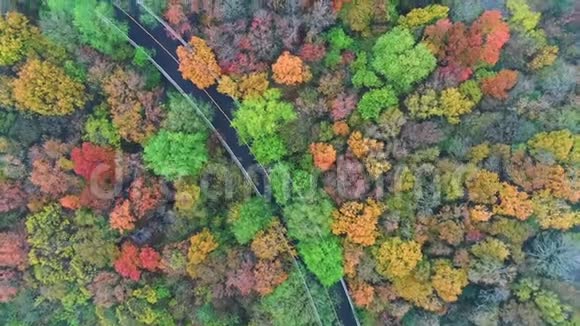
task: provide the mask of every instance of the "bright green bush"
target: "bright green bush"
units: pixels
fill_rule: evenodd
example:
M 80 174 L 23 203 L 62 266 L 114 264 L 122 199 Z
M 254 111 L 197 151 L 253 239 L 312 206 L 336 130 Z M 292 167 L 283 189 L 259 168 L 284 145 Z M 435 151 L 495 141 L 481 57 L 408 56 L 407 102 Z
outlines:
M 361 99 L 357 105 L 357 108 L 362 117 L 366 120 L 377 120 L 380 114 L 384 109 L 396 106 L 398 105 L 398 100 L 396 95 L 394 91 L 388 87 L 372 90 L 364 94 Z
M 271 324 L 275 326 L 302 325 L 319 325 L 321 321 L 323 325 L 338 325 L 335 315 L 335 307 L 333 303 L 323 287 L 318 283 L 310 279 L 307 274 L 295 269 L 290 274 L 288 278 L 284 283 L 277 287 L 273 293 L 261 299 L 259 309 L 265 313 L 264 321 L 256 321 L 255 325 Z
M 351 47 L 354 41 L 351 37 L 347 35 L 341 27 L 333 27 L 328 33 L 326 37 L 332 49 L 343 50 Z
M 128 29 L 127 25 L 119 22 L 115 18 L 113 6 L 109 3 L 95 0 L 78 1 L 70 0 L 47 0 L 47 8 L 60 17 L 70 19 L 72 24 L 78 31 L 80 40 L 85 43 L 107 55 L 111 55 L 117 58 L 124 58 L 128 57 L 132 54 L 132 50 L 123 34 L 127 33 Z M 109 23 L 115 24 L 121 31 L 120 32 Z M 106 22 L 107 19 L 110 23 Z
M 286 145 L 279 135 L 279 131 L 288 123 L 297 119 L 297 115 L 292 105 L 289 103 L 282 101 L 282 92 L 278 89 L 269 89 L 264 93 L 262 97 L 253 97 L 243 101 L 237 111 L 234 112 L 234 117 L 232 124 L 237 130 L 242 140 L 250 142 L 255 155 L 258 161 L 265 164 L 278 160 L 286 154 Z
M 427 77 L 436 66 L 437 60 L 424 44 L 420 43 L 416 45 L 414 38 L 410 31 L 401 27 L 397 27 L 378 38 L 373 48 L 373 59 L 371 63 L 372 67 L 380 74 L 386 78 L 398 91 L 404 92 L 408 92 L 414 83 Z
M 334 284 L 340 280 L 344 274 L 343 265 L 343 258 L 342 247 L 337 237 L 331 236 L 310 241 L 301 241 L 298 245 L 298 249 L 301 256 L 304 260 L 309 270 L 317 276 L 317 277 L 324 286 L 328 287 Z
M 287 148 L 285 143 L 282 138 L 278 135 L 272 135 L 264 137 L 255 140 L 252 145 L 252 151 L 259 163 L 267 164 L 278 161 L 287 154 Z
M 157 174 L 165 177 L 170 180 L 175 180 L 181 177 L 190 176 L 196 176 L 207 161 L 208 155 L 206 144 L 207 135 L 201 132 L 190 134 L 161 130 L 148 141 L 144 148 L 144 159 L 146 166 L 152 170 Z
M 263 198 L 255 197 L 244 203 L 240 209 L 239 215 L 232 223 L 232 231 L 237 241 L 241 244 L 246 244 L 253 239 L 257 232 L 267 227 L 272 219 L 273 212 L 270 206 Z

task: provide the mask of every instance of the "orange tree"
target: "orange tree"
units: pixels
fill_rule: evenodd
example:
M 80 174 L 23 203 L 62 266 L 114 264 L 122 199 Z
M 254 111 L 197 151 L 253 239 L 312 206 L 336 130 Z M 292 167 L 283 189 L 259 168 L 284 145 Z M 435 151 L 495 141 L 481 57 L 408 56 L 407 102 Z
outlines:
M 184 78 L 193 82 L 198 88 L 205 89 L 215 84 L 217 79 L 221 75 L 221 70 L 217 62 L 214 54 L 212 50 L 203 39 L 193 36 L 188 44 L 192 47 L 179 46 L 177 50 L 177 54 L 180 62 L 179 66 L 179 70 Z
M 316 167 L 323 171 L 329 170 L 333 165 L 336 160 L 336 151 L 331 144 L 321 143 L 314 143 L 310 145 L 310 150 L 313 156 L 314 163 Z
M 353 243 L 365 246 L 373 245 L 378 234 L 377 227 L 378 218 L 383 213 L 383 208 L 376 201 L 369 199 L 366 203 L 362 203 L 354 201 L 345 203 L 341 206 L 339 210 L 334 210 L 333 215 L 334 221 L 332 225 L 332 232 L 337 235 L 346 234 L 347 239 Z
M 297 85 L 309 81 L 312 76 L 309 67 L 303 63 L 300 58 L 291 54 L 287 51 L 285 51 L 272 66 L 273 76 L 274 79 L 277 83 L 287 85 Z

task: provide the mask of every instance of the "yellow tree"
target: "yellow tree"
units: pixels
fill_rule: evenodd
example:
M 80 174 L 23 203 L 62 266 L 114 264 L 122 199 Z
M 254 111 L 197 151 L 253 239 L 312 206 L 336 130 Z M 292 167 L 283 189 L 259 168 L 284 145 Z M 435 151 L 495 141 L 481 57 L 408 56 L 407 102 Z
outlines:
M 448 7 L 441 5 L 430 5 L 423 8 L 416 8 L 410 11 L 407 15 L 400 18 L 398 22 L 399 24 L 408 28 L 413 28 L 429 24 L 437 20 L 447 17 L 449 11 Z
M 422 258 L 421 245 L 415 241 L 405 241 L 398 237 L 393 237 L 385 241 L 378 249 L 375 254 L 377 263 L 377 272 L 382 275 L 392 280 L 393 279 L 404 277 L 414 270 L 417 265 Z
M 180 62 L 179 65 L 179 70 L 184 78 L 193 82 L 198 88 L 203 89 L 207 88 L 215 84 L 221 73 L 221 70 L 217 62 L 214 54 L 212 50 L 203 39 L 193 36 L 189 43 L 190 47 L 178 46 L 177 53 Z
M 41 61 L 37 59 L 29 59 L 18 73 L 18 78 L 13 81 L 13 95 L 16 106 L 23 111 L 31 111 L 43 115 L 47 115 L 60 116 L 72 113 L 76 108 L 83 107 L 86 99 L 84 93 L 85 87 L 71 78 L 60 68 L 46 61 Z
M 285 51 L 272 66 L 273 78 L 277 83 L 287 85 L 297 85 L 309 81 L 312 76 L 309 67 L 303 63 L 303 61 L 298 57 L 291 54 L 287 51 Z
M 270 225 L 268 229 L 259 231 L 256 235 L 251 244 L 251 248 L 258 259 L 270 261 L 273 260 L 282 254 L 288 252 L 292 255 L 296 254 L 290 247 L 285 235 L 286 231 L 285 229 L 278 220 L 274 220 Z
M 268 75 L 264 72 L 255 72 L 241 76 L 240 78 L 224 75 L 220 78 L 217 90 L 221 93 L 228 95 L 235 99 L 244 99 L 260 97 L 269 87 Z
M 28 19 L 22 14 L 15 12 L 9 12 L 4 16 L 0 15 L 0 66 L 7 65 L 11 65 L 19 61 L 25 56 L 30 46 L 34 45 L 33 37 L 34 38 L 40 34 L 36 27 L 29 25 Z
M 495 204 L 497 200 L 497 195 L 500 190 L 501 186 L 499 179 L 499 174 L 485 170 L 478 170 L 470 175 L 466 180 L 466 184 L 470 201 L 477 203 L 488 204 Z
M 447 302 L 454 302 L 458 300 L 458 297 L 461 293 L 463 289 L 468 283 L 468 277 L 466 269 L 455 269 L 450 262 L 446 260 L 437 260 L 434 265 L 434 274 L 432 277 L 432 283 L 435 290 L 442 299 Z
M 213 250 L 217 249 L 218 245 L 213 236 L 208 229 L 204 229 L 204 230 L 190 238 L 190 247 L 188 253 L 187 271 L 190 276 L 194 278 L 197 276 L 197 266 L 202 263 Z

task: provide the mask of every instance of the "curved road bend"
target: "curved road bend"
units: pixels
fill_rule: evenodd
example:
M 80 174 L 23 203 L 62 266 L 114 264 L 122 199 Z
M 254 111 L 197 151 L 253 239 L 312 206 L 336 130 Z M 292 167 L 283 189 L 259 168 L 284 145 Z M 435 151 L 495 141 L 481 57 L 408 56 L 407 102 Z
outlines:
M 258 163 L 252 155 L 248 146 L 239 140 L 236 131 L 230 122 L 233 117 L 232 113 L 235 106 L 234 100 L 228 96 L 222 94 L 217 91 L 215 86 L 209 88 L 205 91 L 197 88 L 189 81 L 183 79 L 178 69 L 179 65 L 175 61 L 174 54 L 177 48 L 181 43 L 177 40 L 171 39 L 163 28 L 147 29 L 134 21 L 130 16 L 123 20 L 129 25 L 129 37 L 145 49 L 155 49 L 154 59 L 185 92 L 200 100 L 212 103 L 218 108 L 213 118 L 213 124 L 229 146 L 242 165 L 247 170 L 254 170 Z M 348 326 L 359 326 L 358 320 L 354 314 L 353 307 L 344 284 L 342 280 L 330 289 L 340 298 L 338 315 L 343 325 Z M 255 182 L 259 192 L 263 194 L 267 183 L 265 175 L 261 175 Z M 118 17 L 126 17 L 125 13 L 116 9 Z M 132 14 L 133 18 L 139 15 Z M 168 53 L 167 49 L 173 53 Z

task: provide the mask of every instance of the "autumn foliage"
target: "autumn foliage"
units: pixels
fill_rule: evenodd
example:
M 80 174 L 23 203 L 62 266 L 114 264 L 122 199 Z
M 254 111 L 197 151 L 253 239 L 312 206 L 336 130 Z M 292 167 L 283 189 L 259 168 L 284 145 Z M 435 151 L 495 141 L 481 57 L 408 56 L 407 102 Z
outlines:
M 354 282 L 350 287 L 350 292 L 353 298 L 355 304 L 359 307 L 366 307 L 371 305 L 375 297 L 375 292 L 373 286 L 367 283 L 361 282 Z
M 439 20 L 436 24 L 427 27 L 425 31 L 425 42 L 430 49 L 445 66 L 441 69 L 453 76 L 459 82 L 463 81 L 469 78 L 473 72 L 473 69 L 479 64 L 495 65 L 499 59 L 501 49 L 510 38 L 509 27 L 502 19 L 500 11 L 486 11 L 469 27 L 465 26 L 462 22 L 453 23 L 446 19 Z
M 338 235 L 345 234 L 348 241 L 365 246 L 369 246 L 374 244 L 378 235 L 377 225 L 378 219 L 383 212 L 383 208 L 380 204 L 370 198 L 366 203 L 354 202 L 347 202 L 342 205 L 339 210 L 333 211 L 333 217 L 334 221 L 332 225 L 332 232 Z
M 38 28 L 29 24 L 27 17 L 20 13 L 13 11 L 7 13 L 0 15 L 0 66 L 4 66 L 14 64 L 26 54 L 33 43 L 31 39 L 41 33 Z
M 453 268 L 453 267 L 449 261 L 440 260 L 435 263 L 434 268 L 435 272 L 432 278 L 433 286 L 438 295 L 446 302 L 454 302 L 458 300 L 458 296 L 462 293 L 463 288 L 468 284 L 467 270 Z
M 282 263 L 278 260 L 273 261 L 260 261 L 256 264 L 254 268 L 255 288 L 256 292 L 263 296 L 271 293 L 276 287 L 284 282 L 288 278 L 288 274 L 284 270 Z
M 272 66 L 273 78 L 277 83 L 285 85 L 297 85 L 309 81 L 312 76 L 309 67 L 303 63 L 300 58 L 291 54 L 287 51 L 285 51 Z
M 267 229 L 262 231 L 259 231 L 254 238 L 251 244 L 251 248 L 254 253 L 259 259 L 271 261 L 278 257 L 282 254 L 287 253 L 290 247 L 285 235 L 285 230 L 279 221 L 273 221 Z M 293 251 L 289 254 L 296 255 Z
M 122 233 L 126 231 L 130 231 L 134 229 L 135 225 L 136 217 L 131 213 L 130 201 L 126 200 L 117 204 L 111 212 L 109 218 L 109 222 L 112 229 L 115 229 Z
M 4 232 L 0 234 L 0 271 L 6 268 L 10 268 L 21 271 L 25 269 L 27 265 L 27 245 L 23 236 L 24 235 L 14 232 Z
M 72 113 L 75 109 L 83 107 L 86 101 L 84 93 L 85 89 L 83 85 L 69 77 L 62 69 L 46 61 L 41 61 L 37 59 L 29 59 L 21 69 L 18 74 L 18 78 L 13 81 L 13 94 L 17 107 L 24 111 L 29 111 L 43 115 L 49 115 L 60 116 Z
M 515 217 L 520 220 L 526 220 L 533 212 L 533 206 L 526 193 L 518 191 L 516 187 L 506 183 L 503 183 L 499 192 L 499 205 L 495 206 L 493 210 L 495 214 L 511 216 Z
M 133 142 L 142 143 L 147 140 L 159 125 L 163 117 L 163 113 L 159 104 L 161 89 L 145 90 L 145 79 L 135 71 L 116 68 L 110 74 L 103 76 L 103 89 L 107 97 L 107 103 L 110 108 L 113 123 L 116 127 L 121 137 Z
M 199 88 L 204 89 L 215 84 L 221 73 L 221 70 L 211 49 L 203 39 L 193 36 L 190 41 L 188 46 L 179 46 L 177 50 L 177 55 L 180 61 L 179 70 L 184 78 L 190 80 Z
M 483 79 L 482 81 L 481 88 L 483 93 L 492 97 L 499 100 L 506 100 L 508 96 L 507 92 L 515 86 L 517 82 L 518 78 L 518 74 L 516 71 L 503 69 L 497 75 Z
M 390 279 L 398 278 L 408 276 L 422 258 L 421 245 L 414 241 L 405 241 L 398 237 L 392 237 L 383 242 L 376 252 L 377 270 L 380 274 Z
M 187 271 L 189 275 L 193 278 L 197 276 L 197 271 L 196 267 L 200 264 L 206 259 L 208 254 L 218 248 L 218 244 L 209 230 L 205 229 L 204 230 L 190 238 L 190 247 L 187 256 L 188 260 L 187 265 Z
M 121 247 L 120 255 L 115 262 L 114 265 L 115 270 L 122 276 L 137 282 L 141 276 L 141 270 L 144 269 L 148 271 L 154 271 L 158 268 L 160 261 L 160 256 L 155 250 L 149 247 L 139 248 L 132 243 L 127 241 Z
M 4 213 L 19 208 L 26 206 L 26 195 L 23 190 L 22 186 L 16 183 L 4 182 L 0 182 L 0 213 Z
M 315 166 L 319 168 L 322 171 L 327 171 L 332 167 L 336 160 L 336 151 L 332 145 L 323 143 L 314 143 L 310 145 L 310 150 L 313 156 Z

